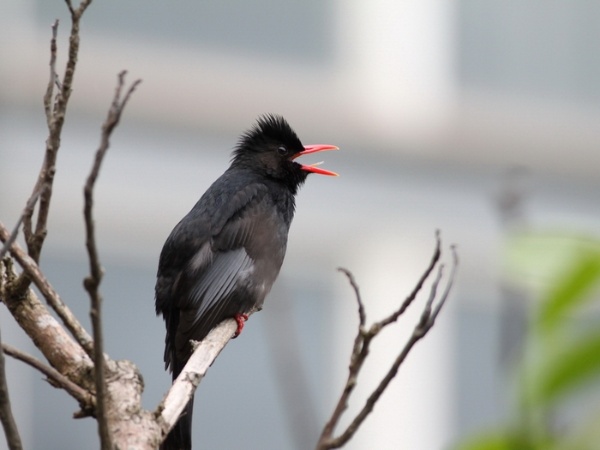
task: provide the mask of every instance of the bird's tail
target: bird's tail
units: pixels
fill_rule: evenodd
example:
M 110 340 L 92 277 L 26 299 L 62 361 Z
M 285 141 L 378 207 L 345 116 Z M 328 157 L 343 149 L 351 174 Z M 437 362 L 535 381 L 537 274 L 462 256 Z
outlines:
M 188 403 L 174 426 L 167 436 L 165 440 L 160 447 L 160 450 L 191 450 L 192 446 L 191 440 L 192 426 L 193 404 L 193 396 Z

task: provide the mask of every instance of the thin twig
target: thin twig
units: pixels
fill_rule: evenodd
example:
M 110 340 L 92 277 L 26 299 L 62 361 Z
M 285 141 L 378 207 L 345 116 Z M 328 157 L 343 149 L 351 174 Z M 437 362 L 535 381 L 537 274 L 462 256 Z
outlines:
M 350 362 L 348 378 L 334 411 L 325 426 L 317 444 L 317 450 L 323 450 L 341 447 L 349 441 L 373 409 L 375 405 L 390 383 L 397 374 L 399 369 L 416 342 L 423 338 L 431 328 L 450 292 L 455 277 L 458 260 L 455 247 L 451 247 L 453 256 L 452 271 L 441 298 L 434 309 L 433 304 L 437 296 L 437 289 L 442 279 L 443 265 L 439 266 L 438 273 L 432 284 L 430 295 L 425 305 L 419 321 L 416 325 L 409 339 L 391 366 L 374 391 L 370 394 L 362 408 L 342 433 L 333 438 L 334 430 L 347 406 L 350 396 L 356 385 L 358 375 L 369 353 L 370 344 L 382 328 L 396 321 L 399 316 L 408 308 L 439 261 L 441 255 L 439 231 L 436 235 L 437 245 L 430 264 L 412 292 L 395 312 L 381 321 L 375 323 L 366 331 L 361 325 L 356 336 Z M 348 271 L 344 270 L 353 288 L 359 305 L 363 304 L 359 294 L 358 286 L 354 279 Z
M 338 270 L 346 275 L 350 284 L 354 291 L 356 300 L 358 305 L 359 323 L 360 327 L 364 327 L 366 322 L 366 315 L 363 302 L 360 293 L 359 288 L 352 273 L 348 270 L 340 267 Z
M 42 373 L 48 380 L 51 385 L 63 389 L 78 401 L 83 410 L 91 412 L 94 410 L 94 397 L 87 391 L 71 381 L 55 369 L 45 364 L 31 355 L 21 351 L 8 344 L 2 343 L 2 351 L 0 354 L 4 353 L 27 364 Z
M 0 261 L 5 255 L 11 246 L 15 241 L 18 235 L 18 231 L 20 226 L 23 221 L 27 211 L 34 206 L 38 198 L 44 190 L 45 186 L 42 186 L 42 188 L 33 194 L 27 201 L 26 206 L 24 210 L 13 229 L 9 237 L 6 241 L 3 246 L 0 250 Z
M 339 267 L 338 270 L 345 274 L 348 279 L 350 284 L 354 291 L 356 301 L 358 305 L 359 323 L 353 346 L 348 372 L 348 376 L 345 385 L 332 414 L 323 429 L 319 442 L 328 442 L 331 438 L 336 427 L 343 413 L 347 408 L 349 399 L 357 383 L 358 375 L 369 352 L 370 342 L 373 336 L 365 331 L 366 315 L 359 289 L 354 277 L 350 271 Z
M 371 413 L 375 405 L 390 383 L 396 376 L 400 367 L 416 343 L 426 335 L 429 330 L 434 326 L 435 317 L 431 313 L 431 305 L 435 298 L 438 286 L 441 281 L 441 276 L 442 272 L 441 265 L 438 274 L 432 285 L 431 294 L 424 308 L 421 319 L 415 326 L 412 334 L 388 371 L 376 388 L 367 399 L 362 409 L 355 417 L 344 431 L 337 437 L 329 441 L 327 446 L 322 448 L 338 448 L 344 445 L 350 440 L 369 414 Z M 435 310 L 437 315 L 445 302 L 451 287 L 455 274 L 455 270 L 458 259 L 455 257 L 453 261 L 453 269 L 443 295 Z
M 47 186 L 40 197 L 36 224 L 34 229 L 32 221 L 35 204 L 27 213 L 24 218 L 24 231 L 28 252 L 34 261 L 38 262 L 47 232 L 46 227 L 49 213 L 53 182 L 56 169 L 56 159 L 60 145 L 62 130 L 69 100 L 71 94 L 75 70 L 78 58 L 80 37 L 79 36 L 80 20 L 84 12 L 91 2 L 91 0 L 82 1 L 76 11 L 72 6 L 71 1 L 67 0 L 67 5 L 71 13 L 71 27 L 69 41 L 68 59 L 66 65 L 62 85 L 53 102 L 51 85 L 55 86 L 57 78 L 55 69 L 56 53 L 56 37 L 58 24 L 55 22 L 52 27 L 50 70 L 50 77 L 47 90 L 44 99 L 44 108 L 48 122 L 49 134 L 46 140 L 46 149 L 44 161 L 40 170 L 33 192 L 39 191 L 42 186 Z M 27 288 L 30 282 L 25 272 L 18 284 L 22 292 Z
M 56 71 L 57 46 L 56 44 L 59 21 L 57 18 L 51 27 L 52 31 L 52 35 L 50 49 L 50 64 L 49 62 L 50 72 L 49 79 L 45 95 L 44 94 L 43 102 L 46 116 L 46 120 L 49 132 L 52 132 L 53 122 L 52 102 L 54 89 L 58 82 L 58 75 Z
M 59 21 L 55 20 L 51 27 L 52 33 L 50 44 L 50 56 L 49 69 L 50 73 L 46 91 L 43 100 L 47 127 L 50 136 L 53 132 L 54 126 L 53 101 L 54 87 L 58 78 L 56 70 L 57 48 L 57 36 Z M 23 214 L 23 229 L 26 241 L 30 250 L 30 255 L 32 254 L 30 245 L 36 240 L 33 231 L 32 219 L 36 202 L 40 192 L 45 188 L 51 188 L 51 180 L 47 179 L 46 174 L 48 166 L 52 159 L 48 157 L 48 143 L 49 137 L 47 141 L 46 154 L 46 158 L 38 176 L 37 182 Z M 28 281 L 22 277 L 22 287 L 23 291 L 27 287 Z
M 5 366 L 5 360 L 3 352 L 0 352 L 0 420 L 2 423 L 9 450 L 22 450 L 22 444 L 18 428 L 13 416 L 6 377 Z
M 365 330 L 366 322 L 366 313 L 358 285 L 352 273 L 348 269 L 338 268 L 346 275 L 353 290 L 358 307 L 359 323 L 354 341 L 348 372 L 346 383 L 338 402 L 330 419 L 325 426 L 322 434 L 331 437 L 336 426 L 342 414 L 347 408 L 349 399 L 357 383 L 357 378 L 365 360 L 369 353 L 372 336 Z
M 90 275 L 84 279 L 84 285 L 89 294 L 91 302 L 90 313 L 94 339 L 94 354 L 95 378 L 97 397 L 97 417 L 102 446 L 103 449 L 112 449 L 111 438 L 106 415 L 106 379 L 103 346 L 102 319 L 102 298 L 99 289 L 103 274 L 96 245 L 95 228 L 93 214 L 94 187 L 105 155 L 110 145 L 110 135 L 118 123 L 122 112 L 133 91 L 141 80 L 136 80 L 129 88 L 122 101 L 121 98 L 126 72 L 122 71 L 119 75 L 116 91 L 106 120 L 103 125 L 100 145 L 96 153 L 94 164 L 88 177 L 84 189 L 84 197 L 85 201 L 84 212 L 86 235 L 86 247 L 88 251 L 90 267 Z
M 445 303 L 450 293 L 454 283 L 459 262 L 458 254 L 455 245 L 451 245 L 452 261 L 451 272 L 443 294 L 436 307 L 431 315 L 430 323 L 432 327 L 436 319 Z
M 93 343 L 91 338 L 68 307 L 62 300 L 45 276 L 36 262 L 30 257 L 26 253 L 15 241 L 9 248 L 10 253 L 14 257 L 28 277 L 32 281 L 72 335 L 88 355 L 93 355 Z M 10 234 L 4 225 L 0 221 L 0 241 L 6 242 L 10 239 Z
M 87 8 L 92 2 L 92 0 L 85 0 L 81 1 L 77 9 L 74 8 L 71 0 L 65 0 L 66 3 L 71 15 L 73 20 L 75 19 L 79 20 Z
M 432 284 L 430 290 L 430 294 L 422 311 L 420 320 L 415 329 L 415 332 L 417 329 L 424 330 L 427 326 L 431 319 L 431 314 L 433 302 L 436 300 L 438 286 L 442 279 L 445 265 L 441 264 L 438 267 L 437 275 Z
M 65 1 L 70 12 L 72 16 L 76 14 L 76 11 L 73 6 L 71 0 L 65 0 Z
M 401 305 L 399 309 L 383 320 L 379 322 L 380 328 L 382 328 L 395 321 L 402 315 L 415 299 L 422 287 L 424 283 L 429 277 L 434 268 L 437 264 L 441 256 L 441 246 L 440 231 L 436 229 L 436 247 L 432 258 L 429 265 L 415 286 L 413 290 Z
M 68 57 L 63 78 L 63 84 L 59 83 L 55 68 L 57 51 L 56 44 L 58 25 L 56 20 L 52 26 L 52 35 L 50 47 L 50 75 L 47 89 L 43 99 L 49 133 L 46 142 L 45 156 L 31 198 L 35 197 L 40 191 L 37 219 L 34 231 L 32 222 L 36 201 L 28 202 L 23 215 L 23 228 L 29 259 L 22 255 L 18 246 L 12 245 L 12 253 L 24 270 L 14 285 L 14 293 L 24 293 L 32 280 L 42 292 L 48 302 L 60 317 L 65 325 L 88 354 L 92 353 L 91 339 L 46 280 L 38 266 L 39 259 L 47 231 L 46 227 L 49 211 L 56 165 L 57 154 L 60 146 L 61 135 L 68 103 L 71 93 L 79 49 L 79 31 L 80 19 L 92 0 L 82 1 L 76 11 L 69 0 L 65 0 L 71 14 L 71 27 L 69 41 Z M 53 100 L 53 88 L 56 83 L 61 87 Z M 5 230 L 0 222 L 0 238 Z

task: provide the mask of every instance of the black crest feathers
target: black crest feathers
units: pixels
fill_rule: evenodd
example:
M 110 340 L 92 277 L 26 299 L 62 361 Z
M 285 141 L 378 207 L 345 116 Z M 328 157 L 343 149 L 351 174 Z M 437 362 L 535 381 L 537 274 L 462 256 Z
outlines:
M 244 133 L 241 137 L 233 153 L 233 159 L 234 161 L 248 152 L 258 152 L 263 151 L 271 145 L 277 145 L 282 144 L 295 151 L 302 151 L 302 144 L 296 133 L 282 116 L 271 114 L 265 114 L 258 119 L 254 127 Z

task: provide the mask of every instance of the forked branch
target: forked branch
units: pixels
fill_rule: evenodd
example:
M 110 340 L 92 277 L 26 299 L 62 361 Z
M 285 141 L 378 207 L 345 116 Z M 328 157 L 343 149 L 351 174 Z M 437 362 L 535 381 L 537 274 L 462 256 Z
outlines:
M 350 440 L 372 410 L 392 380 L 397 374 L 399 369 L 416 342 L 423 338 L 433 326 L 437 317 L 446 301 L 450 292 L 455 277 L 458 260 L 454 246 L 451 247 L 452 255 L 452 263 L 451 272 L 444 291 L 434 307 L 434 303 L 437 297 L 438 288 L 442 280 L 444 265 L 438 265 L 441 255 L 441 246 L 439 232 L 436 232 L 436 249 L 429 265 L 413 290 L 396 311 L 383 319 L 366 328 L 366 314 L 358 286 L 352 274 L 346 269 L 338 269 L 347 276 L 354 291 L 358 306 L 359 324 L 352 351 L 347 380 L 339 399 L 330 418 L 327 422 L 318 441 L 316 449 L 321 450 L 340 448 Z M 377 386 L 369 396 L 361 409 L 346 428 L 338 436 L 334 436 L 335 429 L 348 405 L 349 399 L 357 384 L 359 374 L 370 352 L 370 346 L 373 340 L 383 328 L 395 322 L 407 309 L 411 305 L 436 266 L 438 266 L 437 276 L 432 283 L 430 294 L 422 312 L 419 322 L 415 325 L 413 332 L 386 373 Z
M 96 410 L 102 449 L 112 449 L 112 441 L 106 415 L 106 381 L 102 326 L 102 299 L 99 289 L 103 274 L 96 245 L 95 226 L 93 215 L 94 195 L 94 186 L 99 174 L 103 159 L 110 145 L 110 139 L 112 132 L 119 122 L 121 114 L 133 92 L 141 80 L 136 80 L 127 90 L 125 96 L 121 98 L 125 80 L 126 70 L 119 73 L 117 86 L 108 115 L 102 127 L 101 141 L 90 173 L 87 179 L 84 189 L 84 216 L 86 232 L 86 247 L 88 252 L 90 267 L 90 275 L 84 279 L 84 285 L 90 297 L 91 303 L 90 314 L 94 340 L 94 358 L 95 381 L 97 397 L 97 406 Z
M 0 221 L 0 241 L 4 242 L 7 249 L 23 270 L 23 273 L 27 274 L 28 279 L 32 280 L 47 302 L 56 313 L 71 334 L 88 355 L 92 354 L 93 343 L 91 338 L 68 307 L 63 301 L 44 274 L 39 266 L 18 243 L 11 238 L 16 235 L 13 231 L 12 235 L 5 226 Z M 20 297 L 17 294 L 20 288 L 15 288 L 11 296 Z M 16 285 L 22 278 L 22 273 L 18 280 L 14 281 Z M 8 244 L 12 239 L 12 243 Z
M 31 197 L 40 191 L 39 202 L 34 202 L 27 210 L 23 220 L 25 237 L 28 253 L 37 264 L 47 232 L 46 227 L 52 194 L 52 189 L 56 167 L 56 159 L 60 145 L 62 129 L 72 88 L 75 70 L 78 58 L 79 46 L 79 30 L 81 17 L 92 0 L 83 0 L 77 9 L 73 7 L 70 0 L 65 0 L 71 13 L 71 27 L 69 41 L 68 57 L 62 82 L 59 79 L 56 71 L 57 41 L 58 20 L 52 26 L 52 35 L 50 47 L 50 75 L 44 99 L 44 107 L 48 129 L 45 156 L 38 178 Z M 18 285 L 22 292 L 29 286 L 30 281 L 25 271 Z M 33 216 L 36 203 L 39 203 L 35 228 L 33 222 Z M 58 91 L 54 97 L 54 86 L 59 86 Z

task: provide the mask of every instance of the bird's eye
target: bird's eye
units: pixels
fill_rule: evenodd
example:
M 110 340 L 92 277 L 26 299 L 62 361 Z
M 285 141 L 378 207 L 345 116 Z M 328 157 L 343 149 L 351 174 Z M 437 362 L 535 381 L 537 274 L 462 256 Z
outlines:
M 288 153 L 288 149 L 284 146 L 279 146 L 277 150 L 278 154 L 282 156 L 286 156 Z

